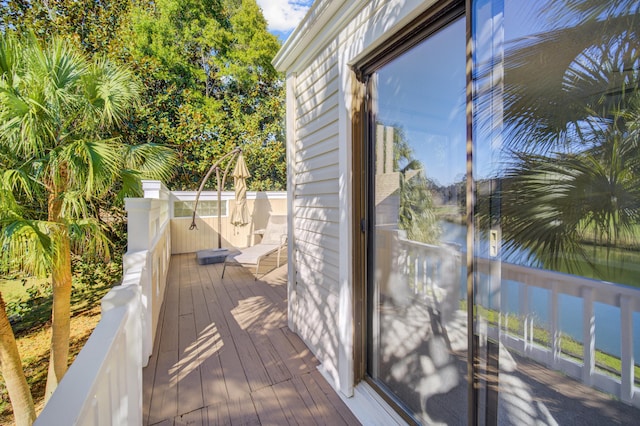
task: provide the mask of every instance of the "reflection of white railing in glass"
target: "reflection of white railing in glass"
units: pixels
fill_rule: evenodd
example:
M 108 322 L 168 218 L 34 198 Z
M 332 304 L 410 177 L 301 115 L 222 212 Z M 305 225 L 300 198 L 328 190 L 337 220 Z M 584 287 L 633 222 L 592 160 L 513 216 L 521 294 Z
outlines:
M 507 312 L 507 291 L 510 287 L 501 283 L 516 283 L 520 286 L 518 291 L 519 317 L 525 321 L 521 335 L 508 332 L 506 322 L 487 326 L 488 337 L 500 341 L 502 347 L 510 349 L 551 368 L 618 397 L 624 401 L 640 408 L 640 389 L 634 385 L 634 341 L 633 314 L 640 311 L 640 290 L 628 287 L 556 272 L 479 258 L 475 266 L 478 279 L 484 283 L 479 290 L 492 295 L 480 294 L 476 298 L 486 304 L 485 308 Z M 396 254 L 397 267 L 406 277 L 405 283 L 415 296 L 429 303 L 441 303 L 453 295 L 457 303 L 465 297 L 462 279 L 466 278 L 464 254 L 447 246 L 440 247 L 407 240 L 400 231 L 378 230 L 377 235 L 378 241 L 390 242 L 396 238 L 399 248 L 391 248 Z M 620 319 L 620 352 L 621 370 L 619 376 L 606 374 L 597 370 L 595 364 L 596 342 L 595 330 L 597 326 L 594 305 L 599 303 L 617 308 Z M 560 348 L 562 335 L 559 324 L 561 301 L 563 295 L 579 298 L 582 303 L 582 320 L 583 352 L 579 361 L 563 355 Z M 548 292 L 547 305 L 543 310 L 550 313 L 545 321 L 539 321 L 532 313 L 531 294 L 535 289 L 544 289 Z M 551 341 L 546 345 L 533 339 L 534 328 L 546 329 Z M 500 276 L 490 280 L 497 270 Z

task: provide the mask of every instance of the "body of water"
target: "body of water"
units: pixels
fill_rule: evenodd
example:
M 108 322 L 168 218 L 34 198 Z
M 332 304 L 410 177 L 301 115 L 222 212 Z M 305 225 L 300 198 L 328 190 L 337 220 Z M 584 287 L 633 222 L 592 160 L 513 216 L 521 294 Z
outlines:
M 600 303 L 594 303 L 596 349 L 620 357 L 620 344 L 621 340 L 620 329 L 620 311 L 618 307 Z M 559 328 L 562 333 L 578 341 L 583 343 L 583 300 L 577 297 L 561 294 L 559 298 Z M 542 288 L 529 287 L 528 308 L 529 314 L 533 315 L 537 324 L 548 328 L 550 314 L 549 297 L 550 291 Z M 466 245 L 466 226 L 442 221 L 441 226 L 443 233 L 440 241 L 454 244 L 464 249 Z M 507 300 L 503 306 L 509 314 L 520 315 L 520 292 L 524 290 L 524 286 L 519 283 L 505 280 L 500 284 L 506 287 Z M 633 319 L 633 338 L 634 357 L 636 364 L 640 365 L 640 314 L 634 312 Z M 533 267 L 529 254 L 524 250 L 510 254 L 508 259 L 502 259 L 506 262 Z M 492 306 L 487 294 L 479 294 L 483 304 L 492 309 L 498 309 L 498 306 Z M 488 241 L 478 241 L 479 251 L 487 251 Z M 466 282 L 461 282 L 461 292 L 466 293 Z M 626 267 L 638 269 L 638 265 L 628 262 Z M 462 273 L 463 281 L 466 274 Z

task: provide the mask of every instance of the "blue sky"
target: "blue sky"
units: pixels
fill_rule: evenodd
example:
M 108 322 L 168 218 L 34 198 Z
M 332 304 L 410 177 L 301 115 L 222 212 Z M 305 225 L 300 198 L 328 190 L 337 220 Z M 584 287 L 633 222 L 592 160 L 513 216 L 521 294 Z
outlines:
M 267 21 L 269 31 L 279 37 L 283 43 L 290 34 L 304 17 L 314 0 L 257 0 L 258 5 L 260 6 Z

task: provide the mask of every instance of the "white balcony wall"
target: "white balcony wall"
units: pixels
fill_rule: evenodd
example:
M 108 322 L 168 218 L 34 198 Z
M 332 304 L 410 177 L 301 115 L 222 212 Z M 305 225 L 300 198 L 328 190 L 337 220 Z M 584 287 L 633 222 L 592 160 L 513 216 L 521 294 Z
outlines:
M 126 199 L 125 206 L 128 216 L 128 251 L 123 257 L 123 284 L 113 288 L 102 300 L 102 318 L 35 423 L 41 425 L 50 424 L 105 425 L 142 424 L 142 370 L 151 355 L 164 296 L 171 253 L 187 253 L 211 247 L 217 242 L 217 217 L 197 217 L 198 230 L 189 231 L 191 218 L 173 218 L 174 201 L 191 201 L 195 199 L 195 192 L 171 192 L 159 181 L 143 181 L 144 198 Z M 229 224 L 228 214 L 222 218 L 223 245 L 241 247 L 253 244 L 253 232 L 265 227 L 270 214 L 287 214 L 286 193 L 254 193 L 247 193 L 250 222 L 240 228 Z M 222 200 L 227 203 L 227 213 L 231 212 L 235 202 L 233 192 L 224 192 Z M 202 200 L 217 199 L 216 193 L 203 193 Z
M 235 207 L 235 196 L 233 191 L 223 191 L 221 198 L 223 209 L 221 219 L 221 227 L 222 247 L 236 247 L 240 248 L 252 245 L 256 242 L 254 238 L 254 231 L 265 228 L 269 215 L 280 215 L 287 214 L 287 192 L 247 192 L 247 207 L 249 215 L 249 224 L 237 226 L 230 223 L 231 213 Z M 171 220 L 172 254 L 190 253 L 207 249 L 217 248 L 218 222 L 218 215 L 196 215 L 196 223 L 197 229 L 190 229 L 193 217 L 176 217 L 174 207 L 178 202 L 194 202 L 196 194 L 194 191 L 173 191 L 171 195 Z M 203 191 L 198 204 L 210 201 L 217 201 L 217 191 Z M 198 207 L 198 213 L 202 209 Z
M 171 252 L 171 239 L 169 221 L 169 192 L 160 182 L 144 181 L 145 199 L 127 199 L 125 204 L 128 214 L 128 250 L 123 259 L 123 283 L 113 288 L 102 300 L 102 317 L 89 339 L 66 374 L 37 420 L 35 424 L 93 425 L 142 424 L 142 368 L 146 364 L 151 353 L 161 305 L 163 300 Z

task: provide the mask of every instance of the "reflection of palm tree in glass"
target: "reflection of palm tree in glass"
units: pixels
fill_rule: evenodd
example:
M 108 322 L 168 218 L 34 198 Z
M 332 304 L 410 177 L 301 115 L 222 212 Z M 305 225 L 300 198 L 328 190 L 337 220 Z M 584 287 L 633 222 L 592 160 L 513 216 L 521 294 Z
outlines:
M 581 22 L 577 25 L 556 29 L 518 41 L 505 51 L 504 104 L 504 137 L 503 154 L 509 156 L 507 169 L 502 173 L 500 218 L 506 250 L 525 247 L 543 266 L 577 272 L 580 263 L 594 263 L 594 257 L 584 246 L 584 241 L 610 246 L 622 245 L 638 248 L 640 220 L 640 156 L 638 144 L 640 129 L 640 95 L 638 88 L 640 77 L 639 7 L 636 2 L 624 1 L 591 3 L 566 0 L 561 8 L 545 9 L 542 21 L 550 22 L 546 13 L 554 13 L 567 23 Z M 483 219 L 484 206 L 479 202 L 479 219 Z M 603 13 L 611 13 L 605 20 Z
M 429 183 L 424 173 L 424 168 L 421 162 L 414 157 L 414 153 L 406 139 L 403 130 L 395 127 L 394 136 L 394 151 L 393 168 L 400 173 L 399 186 L 400 200 L 399 227 L 407 232 L 408 239 L 425 243 L 434 243 L 438 241 L 440 232 L 433 203 L 433 197 L 429 189 Z

